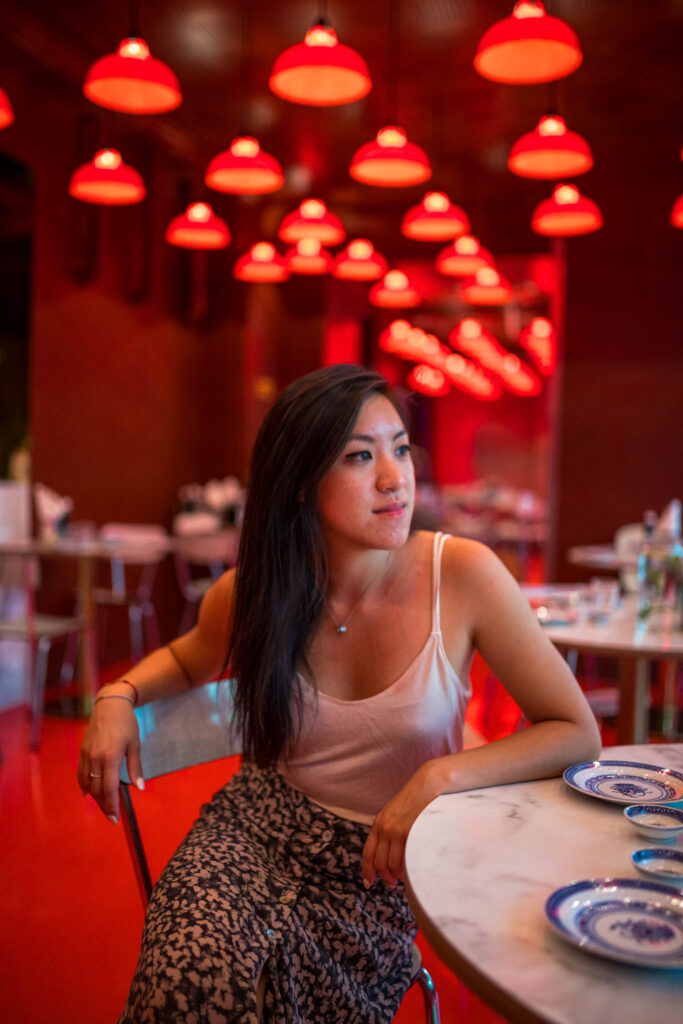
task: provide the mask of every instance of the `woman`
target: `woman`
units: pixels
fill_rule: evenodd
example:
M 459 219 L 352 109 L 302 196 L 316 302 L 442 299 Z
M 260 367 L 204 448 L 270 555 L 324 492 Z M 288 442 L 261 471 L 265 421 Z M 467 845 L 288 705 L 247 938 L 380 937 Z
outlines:
M 486 546 L 410 529 L 415 479 L 405 425 L 382 377 L 355 366 L 335 366 L 311 373 L 285 390 L 266 417 L 254 447 L 238 565 L 206 594 L 195 629 L 142 661 L 123 679 L 101 689 L 86 736 L 79 765 L 79 782 L 114 822 L 118 819 L 118 775 L 125 755 L 131 777 L 143 788 L 133 694 L 143 703 L 209 681 L 230 664 L 245 755 L 243 767 L 206 808 L 158 882 L 148 911 L 141 954 L 122 1022 L 188 1021 L 390 1022 L 408 985 L 415 927 L 402 887 L 404 848 L 409 829 L 420 812 L 440 793 L 556 775 L 569 764 L 598 756 L 599 738 L 594 719 L 570 671 L 540 629 L 516 583 Z M 530 720 L 529 728 L 484 747 L 461 750 L 470 661 L 477 648 Z

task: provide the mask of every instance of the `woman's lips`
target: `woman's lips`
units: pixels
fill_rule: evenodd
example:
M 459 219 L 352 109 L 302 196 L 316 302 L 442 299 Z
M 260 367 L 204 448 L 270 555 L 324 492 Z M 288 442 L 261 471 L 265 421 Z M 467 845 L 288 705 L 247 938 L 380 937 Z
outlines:
M 373 514 L 385 517 L 392 518 L 400 517 L 404 515 L 408 506 L 404 503 L 385 507 L 373 511 Z

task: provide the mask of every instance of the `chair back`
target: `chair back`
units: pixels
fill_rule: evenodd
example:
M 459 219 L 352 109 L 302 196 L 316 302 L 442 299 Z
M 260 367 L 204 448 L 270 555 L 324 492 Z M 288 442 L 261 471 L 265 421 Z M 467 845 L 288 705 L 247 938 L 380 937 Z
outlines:
M 233 721 L 233 703 L 234 681 L 228 679 L 193 688 L 179 695 L 160 699 L 135 709 L 140 733 L 143 777 L 147 780 L 192 766 L 232 756 L 241 752 L 241 743 Z M 127 784 L 131 782 L 124 762 L 121 769 L 121 781 Z
M 162 526 L 149 524 L 107 523 L 100 528 L 99 535 L 101 540 L 112 542 L 112 561 L 135 565 L 157 565 L 168 553 L 168 533 Z

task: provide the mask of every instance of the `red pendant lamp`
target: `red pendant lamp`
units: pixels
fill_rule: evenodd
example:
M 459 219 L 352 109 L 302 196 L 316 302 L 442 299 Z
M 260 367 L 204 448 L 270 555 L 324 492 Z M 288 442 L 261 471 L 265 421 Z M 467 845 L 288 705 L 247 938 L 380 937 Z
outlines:
M 279 162 L 272 156 L 262 150 L 257 140 L 250 136 L 239 136 L 233 140 L 229 148 L 215 156 L 208 166 L 205 178 L 206 185 L 219 192 L 234 194 L 255 195 L 276 192 L 284 183 L 284 176 Z
M 385 187 L 400 187 L 421 184 L 431 177 L 432 171 L 426 153 L 417 145 L 408 141 L 405 131 L 401 127 L 387 126 L 378 131 L 376 138 L 360 147 L 353 156 L 349 171 L 352 178 L 362 183 Z
M 569 184 L 560 184 L 555 187 L 552 197 L 541 202 L 535 209 L 532 216 L 531 227 L 538 234 L 554 237 L 565 237 L 586 234 L 597 230 L 603 226 L 603 218 L 596 203 L 582 195 L 576 186 Z
M 278 233 L 281 240 L 292 245 L 304 238 L 315 238 L 324 246 L 334 246 L 340 244 L 344 241 L 346 233 L 341 221 L 338 217 L 329 211 L 322 200 L 309 198 L 302 201 L 297 209 L 286 216 L 281 223 Z
M 556 341 L 554 328 L 551 322 L 545 317 L 535 317 L 525 329 L 520 333 L 519 342 L 533 358 L 539 370 L 546 375 L 551 375 L 555 369 L 556 361 Z
M 419 340 L 424 334 L 422 329 L 412 326 L 407 320 L 398 319 L 391 322 L 387 328 L 379 336 L 378 343 L 381 350 L 398 356 L 407 359 L 419 358 Z
M 670 224 L 676 228 L 683 228 L 683 194 L 676 199 L 673 205 L 670 216 Z
M 458 353 L 453 353 L 446 358 L 444 365 L 444 373 L 452 384 L 471 396 L 481 400 L 494 401 L 502 396 L 502 387 L 478 366 Z
M 330 269 L 332 262 L 332 257 L 316 238 L 302 238 L 284 255 L 290 273 L 313 276 L 326 274 Z
M 129 205 L 139 202 L 145 198 L 146 188 L 142 177 L 133 167 L 124 163 L 119 152 L 114 149 L 102 149 L 96 152 L 92 162 L 81 165 L 71 177 L 68 190 L 71 196 L 82 201 L 103 205 Z
M 14 119 L 13 109 L 10 101 L 5 91 L 0 88 L 0 130 L 7 127 L 13 123 Z
M 370 290 L 369 297 L 371 303 L 376 306 L 388 308 L 410 308 L 418 305 L 421 299 L 420 293 L 410 283 L 406 274 L 399 270 L 394 269 L 387 272 L 382 279 L 375 284 Z
M 451 392 L 450 384 L 443 372 L 424 363 L 420 363 L 413 368 L 407 378 L 407 384 L 412 390 L 431 397 L 441 397 Z
M 420 204 L 409 209 L 402 220 L 401 231 L 406 237 L 418 240 L 431 241 L 444 241 L 453 239 L 470 231 L 470 224 L 467 216 L 463 210 L 453 204 L 444 192 L 427 192 Z
M 538 0 L 519 0 L 514 7 L 511 16 L 495 23 L 480 39 L 474 61 L 475 69 L 484 77 L 494 81 L 512 84 L 529 84 L 547 82 L 565 77 L 579 67 L 583 58 L 578 38 L 572 29 L 561 19 L 547 15 L 543 4 Z
M 439 272 L 447 276 L 461 277 L 474 275 L 481 267 L 494 265 L 494 259 L 492 255 L 487 249 L 483 248 L 477 238 L 468 234 L 459 237 L 452 244 L 441 250 L 436 260 L 436 267 Z
M 116 53 L 107 55 L 96 61 L 87 72 L 83 87 L 84 94 L 93 102 L 108 109 L 135 114 L 159 114 L 177 108 L 182 101 L 182 95 L 177 78 L 171 69 L 161 61 L 151 56 L 147 43 L 142 38 L 130 37 L 122 41 Z
M 277 252 L 275 248 L 270 242 L 260 241 L 251 246 L 247 253 L 243 254 L 236 262 L 233 273 L 238 280 L 254 283 L 277 283 L 287 280 L 291 275 L 285 261 Z
M 269 86 L 275 94 L 289 101 L 312 106 L 330 106 L 346 104 L 359 100 L 371 91 L 372 83 L 367 65 L 361 56 L 350 47 L 340 43 L 333 28 L 321 20 L 307 32 L 303 42 L 287 48 L 275 61 L 269 79 Z
M 553 179 L 576 176 L 584 173 L 591 169 L 594 163 L 592 152 L 587 142 L 581 135 L 567 129 L 564 119 L 555 114 L 543 116 L 539 121 L 536 129 L 521 136 L 512 147 L 508 160 L 508 167 L 514 173 L 524 178 L 541 179 Z
M 202 202 L 195 202 L 189 204 L 185 213 L 174 217 L 168 225 L 165 235 L 165 239 L 168 243 L 183 248 L 202 250 L 217 250 L 227 247 L 230 242 L 230 233 L 226 222 L 215 214 L 209 204 Z
M 476 305 L 503 305 L 509 303 L 513 297 L 513 291 L 509 281 L 502 277 L 493 266 L 485 266 L 477 270 L 474 275 L 463 281 L 461 292 L 462 297 L 466 302 Z
M 371 242 L 366 239 L 354 239 L 335 257 L 331 274 L 338 279 L 353 281 L 375 281 L 381 278 L 387 271 L 387 263 L 385 258 L 375 250 Z

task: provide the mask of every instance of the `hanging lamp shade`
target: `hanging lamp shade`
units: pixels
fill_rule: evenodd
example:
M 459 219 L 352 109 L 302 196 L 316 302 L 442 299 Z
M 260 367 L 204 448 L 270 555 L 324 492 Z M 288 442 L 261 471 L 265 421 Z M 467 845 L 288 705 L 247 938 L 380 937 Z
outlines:
M 453 239 L 470 231 L 469 219 L 463 210 L 453 204 L 444 192 L 427 192 L 420 203 L 408 210 L 402 221 L 401 230 L 406 237 L 418 240 L 431 241 L 444 241 Z
M 14 119 L 14 112 L 10 101 L 5 91 L 0 88 L 0 130 L 7 127 L 13 123 Z
M 426 153 L 417 145 L 408 141 L 405 131 L 401 127 L 387 126 L 378 131 L 376 138 L 360 147 L 353 156 L 349 171 L 351 177 L 362 183 L 385 187 L 400 187 L 421 184 L 431 177 L 432 171 Z
M 676 228 L 683 228 L 683 194 L 676 199 L 673 205 L 670 216 L 670 224 Z
M 333 276 L 340 279 L 354 281 L 375 281 L 381 278 L 387 271 L 387 263 L 385 258 L 375 250 L 371 242 L 366 239 L 354 239 L 335 257 L 332 270 Z
M 332 257 L 316 238 L 302 238 L 285 255 L 286 263 L 290 272 L 303 275 L 321 275 L 329 272 L 332 262 Z
M 502 387 L 494 380 L 479 366 L 459 353 L 453 353 L 445 359 L 444 372 L 451 383 L 466 393 L 477 399 L 491 401 L 498 399 L 502 394 Z
M 293 244 L 304 238 L 316 238 L 322 245 L 329 246 L 338 245 L 344 241 L 346 234 L 345 230 L 340 219 L 328 210 L 324 202 L 318 199 L 304 199 L 296 210 L 286 216 L 281 223 L 278 234 L 282 241 Z
M 407 384 L 412 390 L 431 397 L 440 397 L 449 393 L 451 389 L 450 384 L 443 372 L 424 363 L 420 363 L 411 370 L 407 378 Z
M 251 246 L 249 250 L 237 260 L 233 271 L 235 278 L 242 281 L 256 283 L 276 283 L 288 280 L 290 272 L 285 261 L 277 252 L 274 246 L 266 241 L 260 241 Z
M 595 231 L 602 227 L 603 219 L 597 204 L 581 194 L 576 186 L 569 184 L 560 184 L 555 187 L 552 197 L 541 202 L 535 209 L 532 216 L 531 227 L 537 233 L 545 236 L 562 237 L 581 235 Z
M 339 43 L 335 30 L 321 20 L 307 32 L 303 42 L 287 48 L 275 61 L 269 79 L 269 86 L 275 94 L 289 101 L 312 106 L 331 106 L 351 103 L 364 97 L 373 88 L 367 64 L 359 54 L 350 47 Z
M 447 276 L 461 277 L 474 275 L 481 267 L 494 265 L 494 259 L 491 253 L 481 245 L 477 238 L 468 234 L 461 236 L 439 253 L 436 260 L 436 267 L 439 272 Z
M 519 342 L 533 358 L 539 370 L 546 375 L 552 374 L 556 364 L 556 346 L 555 331 L 551 322 L 546 317 L 535 317 L 525 329 L 520 333 Z
M 479 305 L 505 305 L 513 299 L 513 291 L 509 281 L 502 277 L 493 266 L 484 266 L 477 270 L 474 275 L 463 281 L 461 293 L 464 300 L 470 304 Z
M 414 327 L 405 319 L 395 319 L 380 335 L 378 341 L 379 348 L 383 351 L 390 353 L 405 359 L 420 359 L 420 342 L 425 332 L 420 328 Z
M 135 114 L 158 114 L 178 108 L 183 99 L 177 76 L 165 63 L 151 56 L 147 43 L 141 38 L 132 37 L 123 40 L 115 54 L 109 54 L 96 61 L 87 72 L 83 87 L 84 94 L 93 102 L 108 109 Z
M 512 84 L 529 84 L 547 82 L 565 77 L 579 67 L 583 59 L 579 41 L 574 31 L 561 19 L 548 15 L 541 0 L 519 0 L 513 8 L 512 15 L 497 22 L 486 31 L 479 42 L 473 64 L 479 74 L 490 80 Z
M 183 248 L 202 250 L 215 250 L 227 247 L 230 242 L 230 233 L 226 222 L 215 214 L 209 204 L 202 202 L 195 202 L 189 204 L 185 213 L 174 217 L 168 225 L 165 235 L 165 239 L 168 243 Z
M 228 150 L 222 152 L 212 159 L 208 166 L 204 182 L 211 188 L 222 193 L 249 195 L 267 194 L 279 190 L 285 182 L 281 166 L 275 158 L 262 150 L 257 140 L 250 136 L 240 136 L 233 140 Z
M 124 163 L 119 152 L 114 149 L 102 149 L 97 151 L 92 161 L 82 165 L 75 171 L 70 180 L 68 191 L 73 198 L 100 205 L 129 205 L 139 202 L 145 198 L 146 188 L 142 177 L 133 167 Z
M 591 148 L 583 137 L 577 133 L 567 129 L 564 119 L 556 115 L 545 115 L 539 121 L 536 129 L 521 136 L 512 147 L 508 160 L 508 167 L 514 173 L 522 177 L 537 179 L 553 179 L 576 176 L 585 173 L 593 167 L 594 162 Z
M 418 305 L 421 299 L 420 293 L 412 287 L 406 274 L 399 270 L 394 269 L 387 272 L 382 279 L 375 284 L 370 290 L 369 297 L 371 303 L 376 306 L 390 308 L 410 308 Z

